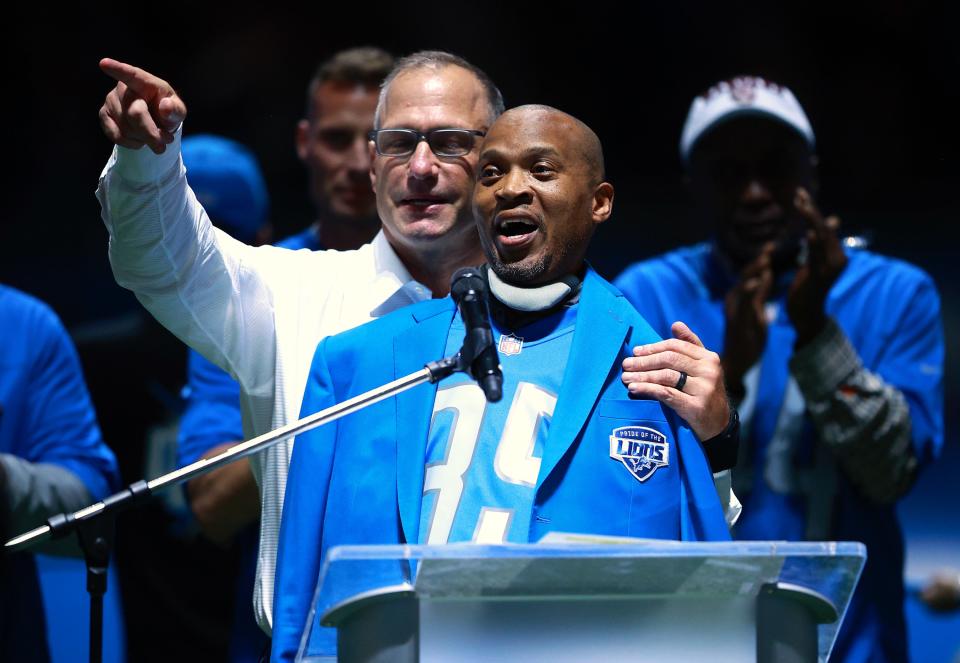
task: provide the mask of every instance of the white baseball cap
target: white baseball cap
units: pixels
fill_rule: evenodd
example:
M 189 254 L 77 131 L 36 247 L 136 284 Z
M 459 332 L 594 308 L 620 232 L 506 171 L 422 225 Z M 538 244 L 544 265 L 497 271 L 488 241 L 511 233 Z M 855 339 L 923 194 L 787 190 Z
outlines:
M 697 140 L 720 122 L 739 116 L 748 115 L 768 117 L 781 122 L 794 130 L 803 137 L 812 150 L 816 144 L 811 125 L 801 106 L 789 89 L 759 77 L 743 76 L 720 82 L 708 90 L 705 94 L 694 99 L 685 122 L 680 141 L 680 155 L 683 162 L 687 162 Z

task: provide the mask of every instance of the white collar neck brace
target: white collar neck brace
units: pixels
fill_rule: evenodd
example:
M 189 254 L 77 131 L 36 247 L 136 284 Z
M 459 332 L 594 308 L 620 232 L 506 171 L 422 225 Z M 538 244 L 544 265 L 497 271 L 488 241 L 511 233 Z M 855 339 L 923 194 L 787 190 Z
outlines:
M 509 284 L 501 280 L 491 268 L 487 267 L 487 273 L 490 290 L 494 297 L 509 308 L 519 311 L 527 312 L 542 311 L 550 309 L 558 305 L 572 293 L 580 285 L 580 281 L 574 276 L 567 276 L 557 281 L 540 286 L 528 287 L 520 287 Z

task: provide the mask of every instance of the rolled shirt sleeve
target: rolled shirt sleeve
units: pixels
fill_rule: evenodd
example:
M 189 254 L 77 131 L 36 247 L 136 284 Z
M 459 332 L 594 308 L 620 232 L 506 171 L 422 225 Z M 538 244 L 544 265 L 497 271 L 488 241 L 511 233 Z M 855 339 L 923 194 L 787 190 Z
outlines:
M 275 328 L 273 318 L 273 294 L 261 274 L 267 267 L 256 257 L 277 249 L 248 247 L 213 226 L 186 182 L 186 171 L 180 157 L 180 130 L 161 156 L 144 149 L 134 151 L 117 145 L 100 178 L 97 193 L 105 225 L 110 235 L 108 255 L 117 284 L 134 292 L 140 302 L 174 335 L 235 377 L 252 396 L 272 396 L 275 359 Z

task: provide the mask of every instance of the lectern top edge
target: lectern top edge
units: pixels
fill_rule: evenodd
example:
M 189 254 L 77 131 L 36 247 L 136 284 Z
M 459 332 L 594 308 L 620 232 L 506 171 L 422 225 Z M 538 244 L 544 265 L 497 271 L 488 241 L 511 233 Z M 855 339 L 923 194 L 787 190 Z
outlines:
M 657 556 L 690 557 L 739 555 L 788 556 L 793 557 L 816 556 L 867 557 L 866 547 L 861 542 L 798 542 L 776 541 L 681 542 L 639 539 L 635 542 L 604 544 L 557 543 L 482 545 L 470 543 L 435 545 L 338 546 L 327 552 L 325 566 L 339 560 L 354 559 L 388 560 L 441 558 L 446 559 L 470 559 L 494 557 L 519 557 L 562 556 L 581 557 Z

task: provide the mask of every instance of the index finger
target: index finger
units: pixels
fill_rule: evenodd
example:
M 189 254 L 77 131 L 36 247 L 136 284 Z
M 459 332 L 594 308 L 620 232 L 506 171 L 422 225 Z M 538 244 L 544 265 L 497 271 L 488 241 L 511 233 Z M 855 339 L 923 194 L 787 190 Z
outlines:
M 699 346 L 689 341 L 676 338 L 662 340 L 651 344 L 634 347 L 634 355 L 639 357 L 672 351 L 697 360 L 701 359 L 705 356 L 706 351 L 701 345 Z
M 166 87 L 165 81 L 137 67 L 108 58 L 103 58 L 98 65 L 104 73 L 116 80 L 125 84 L 139 94 L 144 95 L 152 94 L 159 88 Z

